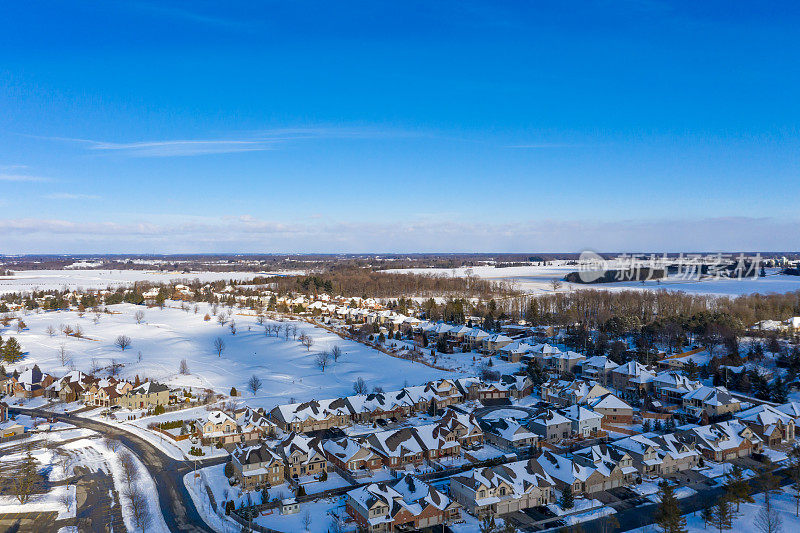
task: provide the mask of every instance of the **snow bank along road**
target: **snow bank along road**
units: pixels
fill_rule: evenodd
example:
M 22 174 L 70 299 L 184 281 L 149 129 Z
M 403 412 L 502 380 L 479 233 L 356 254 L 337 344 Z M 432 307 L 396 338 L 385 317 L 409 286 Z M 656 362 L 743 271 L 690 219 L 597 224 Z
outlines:
M 172 459 L 142 438 L 112 425 L 69 414 L 56 414 L 40 409 L 27 409 L 9 406 L 9 411 L 44 418 L 52 418 L 72 424 L 76 426 L 91 429 L 105 436 L 115 438 L 137 455 L 148 470 L 156 485 L 160 505 L 166 523 L 170 531 L 213 533 L 214 530 L 208 527 L 197 511 L 191 498 L 183 483 L 183 477 L 194 468 L 194 462 L 190 461 Z M 199 468 L 227 462 L 227 456 L 196 461 Z

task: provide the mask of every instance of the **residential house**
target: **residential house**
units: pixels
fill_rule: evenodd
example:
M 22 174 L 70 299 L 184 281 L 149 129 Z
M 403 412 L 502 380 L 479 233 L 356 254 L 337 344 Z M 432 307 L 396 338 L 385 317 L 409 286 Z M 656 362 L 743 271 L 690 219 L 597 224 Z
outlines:
M 683 426 L 678 428 L 679 432 L 694 442 L 697 450 L 707 459 L 719 462 L 732 460 L 736 458 L 749 456 L 753 453 L 761 453 L 763 449 L 763 440 L 748 426 L 737 420 L 732 420 L 704 426 Z
M 556 380 L 552 380 L 545 383 L 541 386 L 541 392 L 542 400 L 561 406 L 566 406 L 580 404 L 586 404 L 595 399 L 611 393 L 609 390 L 593 381 L 576 380 L 570 381 Z
M 554 481 L 535 459 L 508 463 L 502 465 L 472 470 L 450 477 L 450 496 L 472 514 L 478 516 L 504 514 L 550 503 L 554 500 Z
M 321 446 L 321 440 L 317 438 L 311 438 L 292 432 L 276 446 L 275 452 L 281 457 L 285 466 L 285 478 L 292 478 L 317 475 L 328 471 L 326 456 Z
M 528 448 L 537 444 L 539 439 L 539 435 L 533 432 L 518 421 L 512 418 L 501 418 L 496 420 L 485 420 L 481 422 L 481 428 L 487 441 L 503 449 L 508 450 L 522 448 Z
M 151 381 L 147 381 L 136 387 L 134 387 L 125 394 L 119 398 L 119 404 L 128 409 L 151 409 L 161 405 L 167 405 L 169 401 L 169 388 L 165 385 Z
M 536 415 L 528 419 L 527 424 L 528 428 L 545 440 L 550 442 L 554 442 L 570 436 L 572 429 L 572 422 L 555 410 L 545 409 Z
M 567 407 L 556 410 L 563 416 L 571 422 L 571 434 L 584 438 L 597 436 L 602 432 L 601 428 L 603 415 L 585 407 L 580 405 L 574 405 Z
M 240 482 L 243 489 L 250 490 L 261 487 L 281 485 L 284 481 L 285 466 L 282 459 L 265 444 L 256 446 L 238 447 L 231 455 L 231 461 L 234 468 L 234 475 Z
M 607 472 L 606 479 L 603 484 L 605 490 L 632 483 L 638 472 L 633 463 L 632 457 L 625 451 L 601 443 L 573 452 L 573 459 L 578 463 L 584 466 L 600 469 Z
M 406 475 L 395 482 L 385 483 L 375 483 L 360 487 L 347 493 L 345 509 L 357 524 L 360 531 L 375 532 L 416 531 L 450 523 L 460 518 L 460 505 L 432 487 L 412 476 Z
M 701 383 L 690 379 L 680 371 L 666 371 L 657 374 L 652 380 L 653 396 L 660 401 L 665 403 L 682 405 L 684 395 L 698 389 L 703 385 Z
M 620 366 L 604 356 L 593 356 L 579 363 L 580 373 L 581 378 L 585 380 L 591 380 L 603 385 L 609 384 L 612 380 L 611 371 Z
M 480 352 L 485 355 L 495 355 L 505 346 L 513 342 L 511 338 L 501 333 L 495 333 L 483 339 L 480 346 Z
M 716 387 L 703 386 L 686 393 L 682 398 L 682 403 L 684 410 L 698 417 L 706 416 L 707 418 L 711 419 L 738 412 L 741 406 L 740 402 L 732 396 L 726 388 L 722 387 Z
M 382 458 L 378 455 L 367 445 L 363 441 L 347 437 L 337 439 L 331 439 L 324 442 L 322 446 L 328 460 L 332 464 L 344 470 L 348 470 L 352 473 L 359 471 L 370 471 L 382 468 L 383 464 Z
M 602 415 L 605 422 L 613 423 L 630 424 L 633 422 L 633 409 L 630 405 L 623 401 L 613 394 L 610 393 L 590 400 L 587 404 L 594 411 Z
M 612 382 L 613 387 L 622 394 L 631 397 L 640 397 L 652 390 L 651 384 L 656 375 L 645 366 L 635 361 L 631 361 L 618 366 L 611 370 Z
M 283 430 L 297 433 L 327 429 L 338 427 L 346 427 L 351 425 L 351 412 L 347 405 L 346 399 L 341 398 L 326 400 L 313 400 L 301 403 L 278 405 L 270 413 L 270 418 Z
M 735 415 L 738 420 L 742 422 L 755 431 L 755 432 L 768 446 L 774 446 L 784 442 L 792 443 L 795 439 L 795 418 L 775 407 L 766 404 L 753 407 L 749 409 L 739 412 Z
M 562 491 L 569 485 L 574 495 L 590 495 L 603 490 L 608 486 L 613 485 L 615 481 L 610 481 L 609 477 L 613 475 L 619 479 L 616 483 L 620 484 L 624 483 L 624 476 L 620 468 L 614 469 L 610 468 L 605 465 L 597 466 L 588 466 L 580 462 L 562 455 L 544 451 L 533 460 L 537 462 L 553 481 L 556 488 Z

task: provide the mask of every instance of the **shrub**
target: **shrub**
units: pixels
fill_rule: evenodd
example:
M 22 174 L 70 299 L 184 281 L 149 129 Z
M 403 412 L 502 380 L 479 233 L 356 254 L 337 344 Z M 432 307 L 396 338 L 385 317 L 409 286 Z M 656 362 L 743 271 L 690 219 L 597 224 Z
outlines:
M 224 473 L 227 478 L 233 477 L 234 473 L 234 469 L 232 464 L 231 462 L 227 462 L 224 467 Z

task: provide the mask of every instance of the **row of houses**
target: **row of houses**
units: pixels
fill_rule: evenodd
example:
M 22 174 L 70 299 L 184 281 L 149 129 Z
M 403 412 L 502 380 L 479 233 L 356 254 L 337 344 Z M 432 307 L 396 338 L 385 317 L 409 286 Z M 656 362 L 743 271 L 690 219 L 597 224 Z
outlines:
M 76 371 L 72 371 L 61 378 L 51 383 L 46 389 L 47 397 L 65 402 L 75 402 L 79 401 L 89 406 L 102 407 L 112 407 L 117 406 L 128 409 L 152 409 L 160 405 L 168 405 L 170 398 L 170 389 L 165 385 L 152 381 L 148 381 L 138 384 L 112 377 L 104 378 L 99 378 Z
M 470 400 L 481 400 L 528 396 L 533 390 L 533 382 L 526 375 L 505 375 L 497 382 L 485 383 L 476 378 L 444 379 L 417 386 L 411 386 L 395 391 L 356 395 L 340 398 L 279 405 L 270 411 L 270 419 L 283 431 L 305 432 L 347 427 L 359 423 L 372 423 L 378 420 L 400 420 L 421 412 L 429 411 L 432 405 L 437 412 L 455 404 Z
M 706 426 L 684 426 L 669 434 L 646 433 L 584 448 L 569 454 L 560 454 L 545 450 L 538 452 L 531 459 L 497 466 L 475 469 L 450 478 L 450 496 L 471 513 L 480 516 L 487 514 L 501 514 L 545 504 L 554 500 L 554 489 L 562 491 L 569 487 L 575 495 L 591 496 L 596 493 L 633 483 L 638 477 L 660 477 L 694 468 L 699 464 L 701 456 L 717 462 L 763 452 L 763 440 L 749 427 L 737 420 Z
M 484 435 L 475 417 L 449 409 L 439 421 L 422 425 L 375 432 L 355 437 L 338 437 L 327 439 L 291 432 L 287 437 L 272 444 L 265 442 L 252 446 L 240 446 L 231 454 L 234 470 L 243 487 L 250 489 L 260 486 L 280 484 L 286 479 L 319 474 L 327 471 L 329 463 L 356 476 L 383 468 L 398 470 L 410 465 L 417 465 L 459 455 L 462 448 L 483 443 Z

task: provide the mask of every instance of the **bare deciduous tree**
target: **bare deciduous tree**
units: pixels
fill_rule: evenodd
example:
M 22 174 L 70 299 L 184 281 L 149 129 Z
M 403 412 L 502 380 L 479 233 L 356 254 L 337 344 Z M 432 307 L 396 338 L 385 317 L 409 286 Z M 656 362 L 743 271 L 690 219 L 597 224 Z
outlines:
M 143 532 L 148 528 L 152 521 L 152 516 L 150 512 L 146 496 L 142 490 L 134 486 L 123 490 L 123 495 L 128 502 L 135 526 Z
M 124 365 L 123 363 L 119 363 L 114 359 L 112 359 L 108 367 L 107 366 L 109 375 L 115 377 L 120 374 L 121 369 Z
M 304 333 L 300 335 L 299 339 L 302 345 L 306 347 L 308 352 L 310 349 L 314 344 L 314 340 L 311 336 Z
M 322 372 L 324 373 L 325 369 L 330 363 L 330 354 L 326 351 L 324 351 L 319 353 L 316 357 L 315 362 Z
M 226 313 L 222 312 L 217 315 L 217 320 L 220 325 L 223 326 L 228 322 L 228 318 Z
M 122 351 L 130 347 L 131 343 L 131 338 L 126 335 L 119 335 L 115 341 L 115 345 Z
M 333 357 L 334 361 L 337 361 L 340 356 L 342 355 L 342 351 L 340 347 L 338 346 L 334 346 L 331 350 L 331 356 Z
M 59 495 L 58 501 L 66 508 L 67 512 L 69 511 L 73 503 L 73 498 L 71 493 L 68 489 Z
M 307 509 L 302 516 L 301 520 L 302 526 L 303 524 L 304 531 L 309 531 L 312 520 L 310 512 Z
M 59 360 L 62 366 L 66 366 L 69 361 L 69 357 L 65 344 L 62 343 L 59 347 L 58 352 Z
M 137 362 L 141 362 L 143 357 L 142 352 L 140 351 L 138 351 L 137 356 Z
M 781 516 L 772 506 L 768 500 L 762 507 L 754 519 L 753 524 L 759 533 L 780 533 L 783 529 L 783 521 Z
M 101 369 L 101 367 L 99 362 L 94 356 L 91 360 L 90 367 L 90 374 L 94 375 L 98 373 Z
M 260 378 L 259 379 L 254 373 L 248 381 L 248 388 L 252 393 L 255 396 L 258 391 L 262 386 L 262 382 Z
M 78 338 L 82 338 L 84 336 L 84 332 L 81 326 L 80 325 L 76 325 L 73 330 L 73 336 Z
M 145 317 L 145 313 L 141 310 L 137 310 L 134 314 L 134 318 L 137 324 L 141 324 L 143 321 Z
M 46 329 L 46 333 L 51 337 L 55 336 L 56 332 L 56 331 L 55 327 L 51 324 L 49 325 L 48 325 Z
M 224 340 L 220 337 L 218 337 L 214 339 L 213 344 L 214 349 L 217 353 L 219 358 L 221 355 L 225 349 L 225 344 Z
M 121 446 L 121 443 L 116 439 L 107 437 L 103 439 L 103 441 L 105 445 L 109 450 L 113 452 L 117 452 Z
M 179 373 L 183 375 L 188 375 L 190 372 L 187 361 L 185 358 L 180 361 L 179 369 Z
M 229 329 L 230 329 L 232 335 L 235 335 L 237 331 L 236 325 L 234 320 L 232 319 L 229 325 Z
M 124 452 L 119 455 L 120 463 L 123 477 L 128 487 L 132 487 L 133 485 L 139 478 L 140 473 L 136 461 L 130 453 Z
M 366 382 L 362 377 L 358 377 L 356 381 L 354 382 L 353 387 L 354 394 L 359 395 L 363 395 L 367 393 L 368 389 Z

